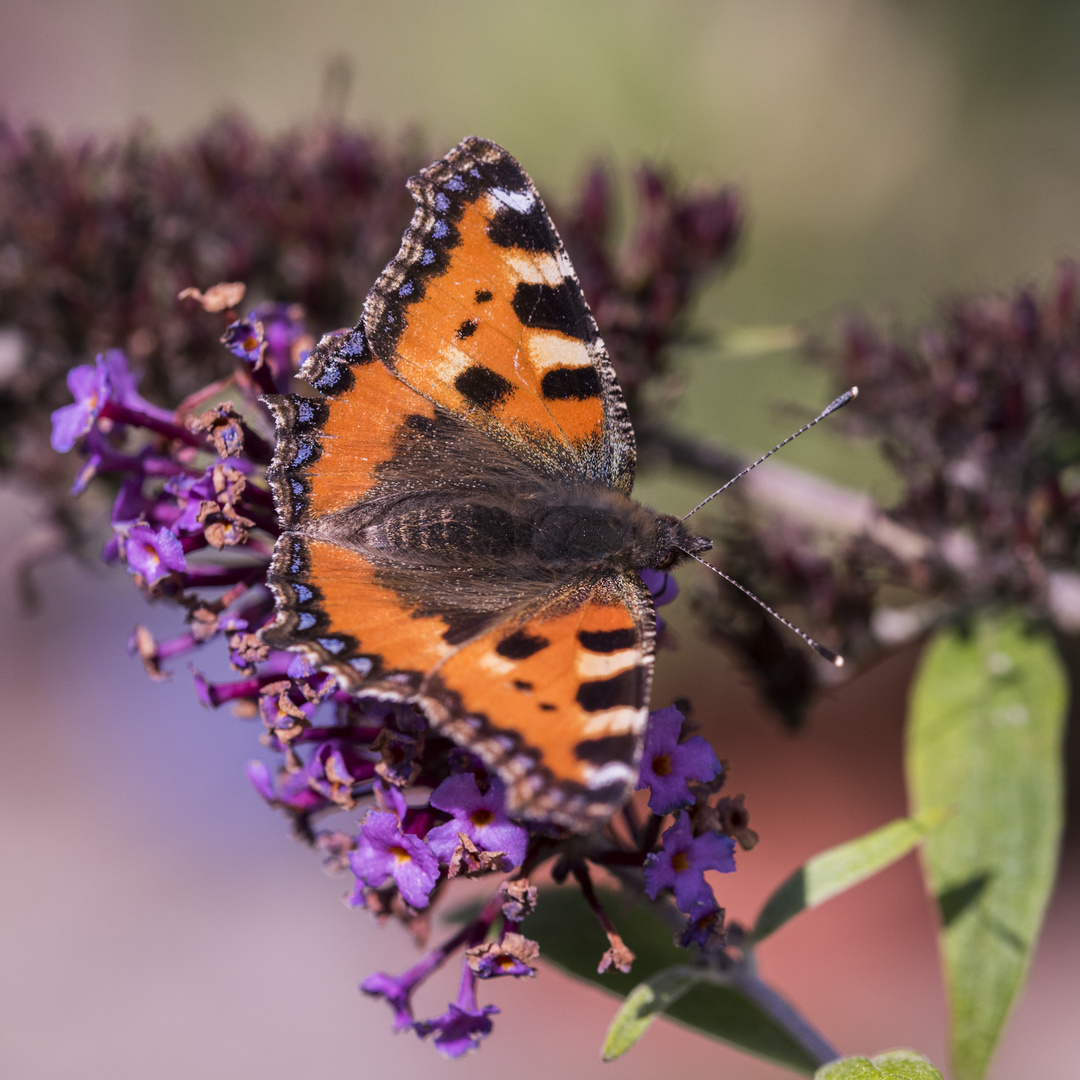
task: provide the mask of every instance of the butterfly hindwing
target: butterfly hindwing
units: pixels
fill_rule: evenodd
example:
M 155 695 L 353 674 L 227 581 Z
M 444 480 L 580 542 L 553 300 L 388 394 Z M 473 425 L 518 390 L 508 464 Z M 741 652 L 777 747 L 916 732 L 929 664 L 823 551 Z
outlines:
M 654 624 L 652 601 L 639 576 L 632 574 L 585 583 L 552 598 L 542 611 L 511 616 L 456 650 L 428 676 L 421 688 L 443 730 L 467 744 L 507 780 L 511 812 L 579 827 L 585 822 L 606 820 L 626 800 L 636 781 L 642 733 L 645 724 L 653 658 Z
M 424 676 L 454 651 L 444 638 L 448 623 L 436 616 L 420 618 L 402 604 L 397 593 L 378 583 L 376 568 L 362 554 L 339 545 L 288 532 L 277 542 L 269 580 L 278 598 L 279 615 L 275 624 L 263 631 L 263 639 L 273 647 L 301 649 L 318 667 L 333 671 L 344 685 L 409 699 L 419 687 Z
M 540 197 L 526 173 L 510 155 L 490 142 L 471 137 L 409 182 L 418 206 L 399 253 L 373 287 L 364 310 L 364 324 L 374 354 L 419 393 L 507 444 L 548 474 L 585 477 L 628 492 L 632 484 L 635 458 L 633 432 L 609 358 L 568 257 Z

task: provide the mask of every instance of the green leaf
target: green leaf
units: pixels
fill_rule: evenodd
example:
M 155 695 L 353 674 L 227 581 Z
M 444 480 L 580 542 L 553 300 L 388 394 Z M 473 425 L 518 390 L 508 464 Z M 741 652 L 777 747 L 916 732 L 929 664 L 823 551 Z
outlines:
M 924 874 L 942 915 L 941 948 L 951 1014 L 951 1050 L 956 1080 L 978 1080 L 984 1075 L 1010 1007 L 1024 979 L 1054 879 L 1062 824 L 1062 738 L 1067 683 L 1051 638 L 1027 631 L 1019 616 L 983 617 L 975 621 L 968 633 L 940 631 L 924 657 L 912 692 L 906 751 L 907 776 L 914 810 L 951 803 L 953 814 L 923 845 Z
M 602 1053 L 603 1061 L 615 1060 L 632 1047 L 641 1037 L 659 1014 L 670 1007 L 689 990 L 703 979 L 703 972 L 686 964 L 663 969 L 637 985 L 625 999 L 609 1027 Z
M 814 1080 L 901 1080 L 942 1080 L 942 1074 L 924 1057 L 910 1050 L 892 1050 L 870 1059 L 863 1057 L 852 1057 L 829 1063 L 815 1073 Z
M 625 942 L 637 955 L 630 975 L 611 970 L 600 976 L 595 968 L 609 944 L 594 915 L 577 889 L 567 887 L 542 889 L 536 911 L 523 923 L 523 932 L 539 941 L 542 957 L 576 976 L 620 997 L 628 997 L 638 984 L 664 970 L 685 965 L 688 953 L 673 943 L 673 929 L 650 908 L 640 904 L 626 905 L 620 894 L 601 892 L 601 900 L 612 916 Z M 751 1053 L 809 1075 L 822 1059 L 775 1017 L 774 1012 L 739 987 L 709 983 L 699 983 L 663 1011 L 671 1019 Z
M 818 905 L 874 875 L 908 853 L 948 816 L 947 808 L 939 807 L 908 818 L 898 819 L 861 837 L 822 852 L 810 859 L 784 882 L 770 897 L 759 916 L 752 934 L 753 941 L 762 940 L 800 912 Z

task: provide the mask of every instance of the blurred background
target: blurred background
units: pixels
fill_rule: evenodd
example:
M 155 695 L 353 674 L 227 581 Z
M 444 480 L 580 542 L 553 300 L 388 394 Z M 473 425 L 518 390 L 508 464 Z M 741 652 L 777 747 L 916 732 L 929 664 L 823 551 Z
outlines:
M 683 183 L 737 183 L 749 205 L 749 230 L 736 268 L 702 298 L 694 323 L 704 337 L 743 327 L 799 325 L 826 332 L 837 313 L 856 306 L 884 320 L 921 321 L 948 295 L 1045 281 L 1058 258 L 1080 255 L 1080 6 L 1055 0 L 721 2 L 554 0 L 543 3 L 196 0 L 7 0 L 0 11 L 0 109 L 12 122 L 41 121 L 60 133 L 118 135 L 143 122 L 165 141 L 191 134 L 226 107 L 240 110 L 270 133 L 332 113 L 391 140 L 412 129 L 436 156 L 470 132 L 505 144 L 556 204 L 597 158 L 625 170 L 643 159 L 670 166 Z M 409 1036 L 392 1036 L 386 1006 L 360 997 L 354 985 L 372 969 L 403 970 L 413 957 L 404 933 L 342 906 L 345 880 L 329 878 L 252 792 L 241 767 L 259 748 L 252 724 L 200 709 L 183 670 L 168 684 L 150 684 L 122 646 L 135 621 L 165 635 L 179 624 L 175 609 L 148 610 L 120 571 L 89 573 L 65 561 L 40 574 L 43 610 L 30 616 L 5 587 L 0 655 L 6 710 L 0 772 L 0 1073 L 17 1079 L 360 1076 L 382 1069 L 492 1076 L 509 1065 L 525 1076 L 600 1074 L 598 1049 L 614 1000 L 545 968 L 534 985 L 495 985 L 487 996 L 505 1011 L 481 1053 L 453 1066 Z M 750 920 L 772 888 L 809 854 L 904 813 L 900 727 L 914 650 L 891 660 L 819 700 L 802 735 L 784 733 L 734 668 L 694 637 L 676 606 L 672 619 L 681 649 L 661 656 L 655 703 L 688 695 L 764 839 L 718 891 L 731 917 Z M 910 858 L 868 884 L 785 928 L 762 949 L 762 970 L 847 1054 L 909 1044 L 945 1064 L 945 1007 L 934 952 L 934 918 Z M 736 360 L 705 344 L 677 358 L 688 392 L 673 416 L 687 429 L 743 452 L 762 451 L 826 399 L 825 379 L 788 354 Z M 1080 960 L 1077 860 L 1067 858 L 1034 968 L 991 1075 L 1074 1077 Z M 760 1080 L 788 1075 L 663 1022 L 607 1073 L 632 1077 L 671 1072 Z M 821 431 L 793 446 L 786 459 L 888 500 L 892 481 L 880 461 Z M 0 502 L 0 551 L 12 551 L 35 526 L 33 503 L 8 490 Z M 641 488 L 660 510 L 686 510 L 693 485 L 654 475 Z M 418 1003 L 423 1014 L 438 1013 L 452 994 L 453 974 Z

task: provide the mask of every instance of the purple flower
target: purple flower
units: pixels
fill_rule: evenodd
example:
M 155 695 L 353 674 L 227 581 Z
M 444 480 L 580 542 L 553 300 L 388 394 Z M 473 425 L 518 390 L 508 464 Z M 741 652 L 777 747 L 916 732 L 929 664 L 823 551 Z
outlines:
M 203 502 L 214 502 L 216 497 L 213 485 L 212 466 L 200 477 L 185 475 L 169 478 L 164 487 L 164 492 L 175 499 L 180 511 L 173 523 L 173 527 L 178 533 L 199 534 L 203 532 L 203 523 L 199 522 L 198 517 Z
M 689 915 L 696 905 L 713 899 L 713 894 L 704 877 L 705 870 L 734 871 L 734 840 L 711 831 L 693 838 L 689 817 L 684 814 L 663 834 L 661 851 L 648 856 L 644 865 L 646 892 L 653 900 L 663 888 L 673 888 L 677 907 Z
M 360 985 L 361 991 L 370 995 L 383 997 L 390 1005 L 394 1013 L 393 1031 L 401 1031 L 411 1026 L 413 1022 L 410 997 L 417 980 L 408 981 L 408 972 L 405 976 L 397 977 L 391 976 L 383 972 L 377 972 L 365 979 Z
M 285 390 L 293 371 L 302 361 L 304 355 L 294 355 L 297 343 L 305 337 L 301 306 L 269 302 L 258 306 L 248 314 L 247 318 L 236 321 L 225 330 L 222 341 L 233 354 L 250 365 L 255 372 L 262 371 L 265 365 L 269 368 L 271 384 L 279 390 Z
M 518 933 L 506 932 L 498 943 L 492 941 L 467 949 L 466 960 L 471 970 L 482 979 L 504 976 L 533 977 L 536 973 L 536 962 L 540 953 L 538 944 Z
M 416 909 L 426 907 L 439 875 L 438 862 L 426 843 L 418 837 L 403 832 L 397 814 L 390 812 L 369 810 L 359 833 L 357 850 L 350 854 L 350 866 L 359 881 L 350 902 L 355 905 L 362 903 L 362 883 L 374 888 L 382 887 L 391 877 L 406 902 Z
M 229 325 L 222 337 L 222 341 L 233 354 L 244 361 L 254 364 L 261 359 L 264 343 L 263 326 L 251 313 L 248 318 L 239 320 Z
M 272 806 L 279 806 L 300 813 L 309 812 L 327 805 L 329 801 L 311 787 L 307 770 L 301 770 L 291 774 L 280 770 L 276 783 L 265 763 L 258 761 L 251 761 L 246 768 L 248 777 L 260 795 Z
M 129 573 L 141 575 L 148 586 L 153 586 L 174 571 L 179 572 L 185 570 L 186 562 L 181 543 L 169 529 L 164 526 L 155 531 L 147 524 L 137 524 L 129 528 L 123 527 L 119 530 L 122 538 L 123 553 L 127 563 Z
M 172 414 L 149 403 L 136 393 L 137 377 L 128 369 L 126 357 L 121 350 L 113 349 L 97 356 L 94 365 L 81 365 L 68 371 L 67 383 L 75 401 L 52 412 L 51 446 L 61 454 L 70 451 L 79 437 L 88 433 L 109 402 L 115 402 L 135 412 L 162 422 L 173 422 Z
M 447 1012 L 434 1019 L 416 1022 L 414 1026 L 417 1033 L 422 1038 L 435 1032 L 434 1043 L 441 1052 L 450 1057 L 458 1057 L 475 1048 L 493 1030 L 490 1016 L 499 1012 L 497 1006 L 489 1005 L 479 1008 L 476 997 L 476 977 L 469 968 L 465 965 L 457 1002 L 449 1004 Z
M 411 996 L 418 985 L 443 963 L 447 954 L 443 949 L 436 949 L 424 956 L 420 961 L 401 976 L 392 976 L 384 972 L 375 973 L 364 980 L 360 985 L 361 991 L 372 996 L 384 997 L 394 1011 L 394 1031 L 401 1031 L 413 1025 Z
M 654 606 L 659 607 L 671 603 L 678 595 L 678 586 L 673 575 L 662 571 L 650 568 L 643 568 L 639 573 L 653 597 Z
M 446 778 L 430 795 L 430 805 L 451 814 L 452 820 L 429 831 L 427 835 L 428 842 L 441 863 L 448 865 L 459 843 L 458 834 L 463 832 L 480 850 L 505 853 L 504 871 L 520 865 L 524 858 L 528 842 L 528 831 L 508 819 L 505 807 L 505 785 L 497 778 L 493 778 L 486 794 L 481 794 L 474 773 L 468 772 Z
M 51 414 L 52 426 L 51 445 L 57 452 L 65 453 L 73 449 L 77 439 L 88 432 L 96 421 L 110 394 L 108 374 L 102 357 L 98 355 L 95 365 L 83 365 L 72 368 L 67 374 L 67 385 L 75 400 L 72 404 L 61 407 Z
M 708 898 L 700 900 L 692 906 L 686 927 L 677 940 L 679 945 L 686 948 L 693 943 L 704 949 L 723 944 L 724 909 L 719 906 L 712 894 Z
M 139 377 L 129 370 L 127 358 L 121 349 L 110 349 L 102 356 L 97 356 L 97 363 L 104 366 L 108 382 L 109 390 L 108 400 L 116 402 L 132 410 L 154 419 L 169 423 L 174 421 L 173 413 L 153 405 L 140 396 L 137 392 Z
M 694 736 L 679 744 L 678 740 L 684 718 L 676 707 L 672 706 L 651 713 L 646 730 L 637 789 L 651 788 L 649 807 L 656 815 L 664 816 L 681 807 L 691 805 L 694 801 L 688 786 L 690 780 L 708 782 L 721 772 L 721 765 L 711 745 L 701 736 Z

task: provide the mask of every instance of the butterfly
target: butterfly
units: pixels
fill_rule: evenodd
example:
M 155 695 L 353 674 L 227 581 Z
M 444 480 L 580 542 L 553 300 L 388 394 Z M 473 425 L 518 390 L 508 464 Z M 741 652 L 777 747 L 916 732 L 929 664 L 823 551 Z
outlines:
M 399 252 L 373 285 L 356 328 L 328 335 L 312 350 L 300 373 L 319 396 L 288 394 L 264 399 L 276 418 L 276 448 L 269 476 L 281 526 L 268 579 L 276 601 L 276 618 L 261 634 L 271 647 L 298 650 L 356 694 L 415 704 L 434 728 L 476 754 L 506 782 L 510 814 L 583 832 L 612 816 L 636 785 L 654 661 L 654 604 L 639 570 L 665 570 L 712 546 L 675 517 L 656 513 L 631 498 L 636 456 L 633 427 L 608 354 L 560 238 L 531 179 L 513 157 L 491 141 L 469 138 L 408 182 L 417 206 Z

